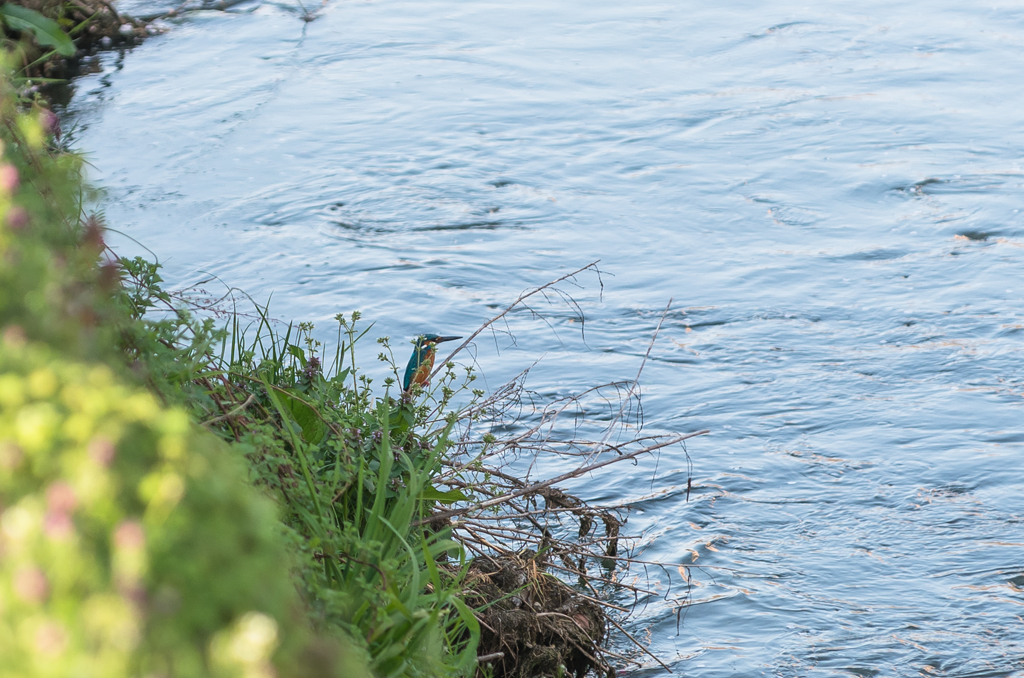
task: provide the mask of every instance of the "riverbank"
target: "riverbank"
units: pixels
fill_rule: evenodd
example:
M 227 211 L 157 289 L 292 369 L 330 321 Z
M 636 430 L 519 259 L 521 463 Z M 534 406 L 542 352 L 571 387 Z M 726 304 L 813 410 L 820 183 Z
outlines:
M 184 398 L 167 398 L 181 365 L 169 347 L 129 366 L 124 359 L 125 338 L 145 336 L 161 340 L 157 327 L 133 315 L 138 298 L 121 284 L 118 265 L 106 255 L 101 224 L 80 214 L 81 160 L 52 148 L 41 111 L 23 107 L 6 73 L 1 82 L 3 158 L 0 194 L 0 335 L 0 627 L 0 675 L 61 675 L 65 668 L 83 675 L 112 676 L 154 672 L 167 675 L 366 675 L 364 656 L 342 633 L 317 626 L 293 582 L 300 561 L 292 557 L 273 502 L 252 486 L 241 458 L 191 422 Z
M 613 661 L 605 652 L 610 610 L 598 588 L 640 590 L 618 582 L 614 569 L 625 564 L 621 513 L 593 509 L 552 486 L 612 462 L 628 460 L 682 439 L 678 436 L 619 441 L 610 460 L 581 465 L 549 482 L 524 483 L 505 466 L 523 447 L 570 458 L 586 446 L 602 452 L 604 442 L 550 436 L 560 413 L 581 399 L 551 402 L 531 416 L 509 418 L 509 405 L 521 399 L 521 381 L 488 396 L 473 388 L 474 375 L 445 360 L 430 389 L 404 395 L 389 381 L 377 392 L 355 363 L 355 344 L 366 336 L 357 314 L 337 317 L 337 343 L 327 348 L 314 338 L 311 325 L 281 326 L 257 305 L 249 315 L 163 289 L 159 267 L 145 259 L 121 259 L 105 245 L 103 222 L 82 212 L 81 159 L 57 148 L 48 112 L 21 100 L 9 78 L 3 82 L 5 153 L 0 324 L 3 334 L 0 506 L 5 531 L 0 556 L 3 589 L 0 650 L 17 674 L 40 673 L 43 661 L 102 665 L 107 676 L 135 667 L 152 667 L 178 675 L 260 675 L 436 675 L 555 676 L 564 671 L 610 673 Z M 556 281 L 518 299 L 509 309 L 556 285 Z M 384 355 L 398 373 L 389 342 L 380 339 Z

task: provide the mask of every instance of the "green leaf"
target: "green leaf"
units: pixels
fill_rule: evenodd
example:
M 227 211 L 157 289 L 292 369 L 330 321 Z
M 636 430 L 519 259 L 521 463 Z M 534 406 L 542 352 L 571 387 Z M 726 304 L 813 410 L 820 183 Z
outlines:
M 307 360 L 303 351 L 300 347 L 290 343 L 287 347 L 287 351 L 294 357 L 298 359 L 303 368 L 305 368 L 307 364 Z
M 277 392 L 283 407 L 291 416 L 300 427 L 303 440 L 308 443 L 315 445 L 320 443 L 326 435 L 327 427 L 313 408 L 301 400 L 286 393 Z
M 24 7 L 6 3 L 0 7 L 0 14 L 9 27 L 15 30 L 32 32 L 39 45 L 52 47 L 63 56 L 73 56 L 76 51 L 76 47 L 67 34 L 63 32 L 57 23 L 35 11 Z
M 423 489 L 421 495 L 421 499 L 429 501 L 435 501 L 444 504 L 451 504 L 460 501 L 468 501 L 468 497 L 459 489 L 455 489 L 443 492 L 432 486 L 428 486 Z

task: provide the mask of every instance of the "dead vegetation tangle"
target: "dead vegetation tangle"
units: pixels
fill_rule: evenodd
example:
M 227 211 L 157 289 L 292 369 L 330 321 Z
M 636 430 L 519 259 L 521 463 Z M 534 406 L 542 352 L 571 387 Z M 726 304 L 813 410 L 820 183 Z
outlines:
M 617 667 L 655 663 L 670 669 L 622 626 L 631 610 L 612 601 L 628 595 L 634 605 L 658 594 L 637 581 L 625 581 L 631 564 L 641 562 L 630 557 L 636 541 L 624 532 L 627 510 L 592 506 L 556 485 L 673 446 L 708 431 L 644 435 L 638 380 L 665 318 L 663 313 L 634 379 L 592 387 L 579 394 L 545 398 L 525 388 L 529 369 L 486 398 L 459 413 L 461 427 L 455 449 L 435 483 L 462 491 L 470 500 L 434 513 L 428 520 L 434 527 L 450 523 L 455 537 L 472 557 L 465 589 L 466 602 L 474 608 L 481 627 L 480 660 L 495 678 L 536 678 L 569 674 L 582 678 L 589 673 L 614 677 Z M 525 308 L 536 297 L 567 305 L 584 320 L 578 303 L 558 286 L 588 271 L 600 276 L 595 262 L 525 294 L 479 329 L 437 367 L 439 371 L 484 332 L 518 308 Z M 630 654 L 613 653 L 606 644 L 610 636 L 622 634 L 634 644 Z M 571 469 L 544 480 L 530 480 L 537 466 Z

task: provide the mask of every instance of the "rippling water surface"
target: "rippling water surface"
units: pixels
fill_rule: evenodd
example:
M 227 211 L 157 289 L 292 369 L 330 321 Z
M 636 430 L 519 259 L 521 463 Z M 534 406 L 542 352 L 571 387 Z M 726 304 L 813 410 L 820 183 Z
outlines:
M 542 356 L 530 385 L 549 395 L 634 375 L 666 301 L 676 299 L 643 377 L 646 424 L 653 430 L 714 430 L 690 443 L 695 485 L 687 502 L 682 450 L 587 480 L 577 488 L 592 500 L 638 503 L 629 525 L 647 536 L 647 557 L 705 566 L 680 625 L 669 602 L 653 600 L 634 621 L 678 674 L 706 676 L 1024 676 L 1024 368 L 1024 225 L 1022 192 L 1024 12 L 1019 2 L 794 3 L 582 2 L 330 1 L 309 24 L 287 0 L 193 15 L 125 56 L 105 56 L 104 72 L 76 81 L 77 144 L 89 152 L 110 224 L 158 253 L 173 284 L 187 284 L 210 272 L 264 300 L 272 291 L 277 315 L 328 324 L 337 311 L 359 309 L 378 323 L 373 332 L 404 338 L 420 332 L 465 333 L 528 287 L 600 258 L 605 288 L 584 275 L 576 292 L 589 318 L 585 344 L 564 307 L 547 307 L 551 327 L 522 313 L 511 320 L 519 344 L 480 342 L 479 359 L 490 387 Z M 656 664 L 636 675 L 663 675 Z M 122 252 L 141 251 L 122 237 Z

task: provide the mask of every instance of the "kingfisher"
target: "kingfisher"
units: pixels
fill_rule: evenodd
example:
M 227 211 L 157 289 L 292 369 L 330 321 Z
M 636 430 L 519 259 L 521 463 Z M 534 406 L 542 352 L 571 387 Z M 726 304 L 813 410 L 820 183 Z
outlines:
M 434 334 L 426 334 L 416 337 L 414 349 L 406 368 L 403 383 L 403 391 L 408 392 L 414 383 L 425 386 L 429 384 L 429 377 L 434 365 L 437 344 L 463 338 L 459 336 L 441 336 Z

